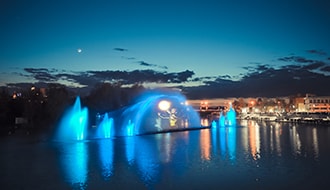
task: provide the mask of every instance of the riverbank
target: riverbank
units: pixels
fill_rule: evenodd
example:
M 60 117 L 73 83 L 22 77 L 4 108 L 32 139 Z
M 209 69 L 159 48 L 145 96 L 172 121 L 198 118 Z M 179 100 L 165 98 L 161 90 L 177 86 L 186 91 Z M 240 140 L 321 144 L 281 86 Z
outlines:
M 291 123 L 306 123 L 323 124 L 330 125 L 330 114 L 326 113 L 309 113 L 299 112 L 301 113 L 295 112 L 297 113 L 255 113 L 239 114 L 236 119 L 248 119 L 264 121 L 288 122 Z

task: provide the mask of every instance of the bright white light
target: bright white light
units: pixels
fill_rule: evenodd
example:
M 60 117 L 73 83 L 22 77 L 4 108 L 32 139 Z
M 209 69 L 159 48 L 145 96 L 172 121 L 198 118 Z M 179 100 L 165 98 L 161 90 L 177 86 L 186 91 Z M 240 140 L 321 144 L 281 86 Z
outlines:
M 83 52 L 82 51 L 82 49 L 78 48 L 77 51 L 79 53 Z
M 159 102 L 158 107 L 160 110 L 165 111 L 169 109 L 171 105 L 171 103 L 169 101 L 163 100 Z

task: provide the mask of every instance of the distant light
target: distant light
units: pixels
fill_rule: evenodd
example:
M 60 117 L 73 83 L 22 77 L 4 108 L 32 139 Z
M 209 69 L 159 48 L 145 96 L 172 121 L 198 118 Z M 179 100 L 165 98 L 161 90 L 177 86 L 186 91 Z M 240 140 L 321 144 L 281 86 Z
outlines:
M 165 111 L 166 111 L 170 108 L 171 104 L 169 101 L 163 100 L 159 102 L 158 107 L 160 110 Z
M 78 53 L 81 53 L 82 51 L 81 47 L 80 49 L 79 47 L 77 50 Z

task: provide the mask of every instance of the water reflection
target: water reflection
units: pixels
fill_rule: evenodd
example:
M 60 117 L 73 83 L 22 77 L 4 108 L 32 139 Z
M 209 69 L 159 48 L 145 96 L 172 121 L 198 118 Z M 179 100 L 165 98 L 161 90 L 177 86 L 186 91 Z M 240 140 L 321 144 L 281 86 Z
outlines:
M 105 180 L 109 180 L 110 178 L 113 174 L 113 143 L 112 139 L 102 139 L 104 140 L 100 140 L 98 144 L 99 144 L 99 155 L 101 163 L 102 175 Z
M 201 154 L 201 158 L 205 160 L 210 160 L 211 158 L 210 150 L 211 148 L 210 134 L 210 130 L 201 130 L 200 133 L 200 144 Z
M 212 130 L 212 143 L 214 143 L 210 146 L 215 146 L 215 148 L 219 142 L 220 146 L 220 155 L 222 159 L 226 159 L 228 157 L 232 161 L 236 159 L 236 141 L 237 141 L 236 137 L 236 133 L 237 127 L 235 126 L 229 126 L 227 127 L 219 127 L 218 130 Z M 214 153 L 216 158 L 216 152 L 213 151 L 213 155 Z M 217 133 L 220 135 L 219 136 L 216 134 L 213 133 Z M 217 144 L 213 144 L 216 143 L 218 143 Z
M 254 121 L 249 121 L 248 124 L 248 128 L 250 151 L 252 156 L 254 160 L 256 160 L 260 158 L 260 133 L 259 128 L 260 128 L 258 124 Z
M 163 135 L 157 135 L 158 142 L 157 144 L 159 152 L 160 161 L 163 163 L 167 163 L 171 161 L 171 159 L 172 151 L 171 153 L 172 147 L 172 141 L 170 133 L 166 133 Z
M 241 147 L 246 153 L 247 151 L 246 135 L 248 134 L 248 141 L 249 149 L 248 151 L 254 160 L 260 159 L 263 154 L 271 154 L 275 153 L 279 157 L 283 156 L 283 150 L 290 150 L 292 155 L 297 156 L 305 156 L 310 155 L 316 159 L 319 157 L 319 138 L 318 131 L 320 127 L 314 126 L 306 126 L 287 123 L 267 122 L 261 123 L 260 125 L 258 121 L 247 120 L 249 121 L 241 121 L 240 124 L 243 127 L 240 129 L 241 143 Z
M 317 133 L 317 129 L 314 127 L 312 130 L 312 137 L 313 143 L 312 143 L 314 151 L 314 158 L 317 159 L 319 154 L 318 138 Z
M 63 168 L 66 179 L 69 182 L 74 186 L 83 188 L 86 185 L 88 168 L 87 169 L 88 158 L 88 154 L 86 144 L 83 142 L 76 142 L 78 143 L 67 144 L 63 145 L 62 149 L 63 151 L 61 157 L 62 168 Z
M 282 135 L 282 127 L 280 123 L 276 123 L 275 126 L 275 134 L 274 132 L 275 136 L 275 140 L 276 138 L 275 143 L 276 151 L 278 156 L 281 156 L 281 150 L 282 152 L 281 145 L 281 140 L 280 136 Z
M 301 153 L 301 143 L 299 134 L 296 128 L 296 126 L 291 126 L 289 132 L 290 130 L 290 142 L 292 149 L 292 153 L 295 155 L 300 155 Z
M 246 163 L 244 164 L 257 163 L 266 163 L 261 161 L 267 160 L 268 164 L 275 160 L 281 162 L 286 159 L 295 159 L 298 157 L 304 158 L 309 157 L 315 160 L 319 159 L 320 153 L 324 147 L 318 144 L 324 141 L 326 135 L 321 136 L 320 140 L 320 128 L 314 127 L 305 127 L 283 123 L 269 122 L 265 124 L 250 120 L 240 122 L 237 126 L 219 127 L 213 127 L 206 129 L 199 130 L 141 136 L 133 136 L 116 139 L 109 139 L 97 140 L 90 142 L 76 142 L 65 144 L 61 144 L 60 149 L 61 168 L 64 173 L 65 180 L 75 187 L 84 188 L 93 177 L 91 173 L 97 171 L 104 181 L 111 183 L 113 178 L 118 177 L 123 170 L 133 171 L 138 178 L 147 187 L 153 188 L 155 184 L 160 183 L 165 175 L 178 176 L 183 176 L 192 171 L 199 171 L 198 168 L 202 168 L 207 171 L 212 169 L 209 165 L 217 166 L 221 163 L 225 163 L 229 161 L 229 165 Z M 97 145 L 95 150 L 91 144 Z M 95 163 L 99 163 L 95 171 Z M 124 162 L 128 167 L 122 167 Z
M 125 138 L 126 147 L 125 145 L 126 158 L 129 165 L 133 165 L 135 158 L 135 141 L 134 137 L 129 137 L 131 136 Z
M 138 167 L 140 172 L 140 176 L 145 183 L 147 184 L 151 184 L 155 182 L 158 178 L 159 172 L 159 167 L 158 154 L 155 143 L 149 141 L 149 139 L 146 139 L 142 137 L 137 137 L 136 139 L 135 137 L 136 143 L 140 146 L 136 146 L 136 150 L 135 155 L 136 159 L 136 163 Z
M 236 158 L 236 126 L 231 126 L 233 127 L 228 127 L 227 130 L 227 140 L 228 144 L 229 158 L 231 160 L 235 160 Z

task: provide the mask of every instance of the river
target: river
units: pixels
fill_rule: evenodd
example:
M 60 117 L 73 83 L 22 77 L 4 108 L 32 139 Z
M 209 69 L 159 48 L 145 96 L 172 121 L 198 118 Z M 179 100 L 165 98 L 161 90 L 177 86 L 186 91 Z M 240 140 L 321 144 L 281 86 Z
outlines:
M 213 127 L 206 129 L 128 137 L 119 137 L 111 139 L 87 140 L 83 141 L 57 142 L 50 140 L 42 140 L 26 136 L 11 136 L 0 138 L 0 189 L 182 189 L 302 189 L 328 189 L 330 182 L 330 128 L 326 126 L 321 126 L 306 124 L 296 124 L 269 122 L 258 122 L 250 120 L 240 120 L 235 127 Z

